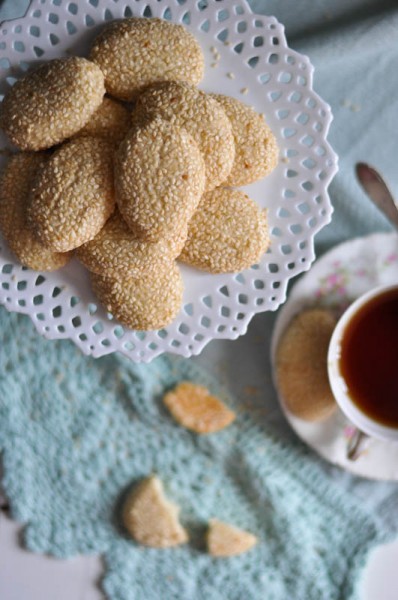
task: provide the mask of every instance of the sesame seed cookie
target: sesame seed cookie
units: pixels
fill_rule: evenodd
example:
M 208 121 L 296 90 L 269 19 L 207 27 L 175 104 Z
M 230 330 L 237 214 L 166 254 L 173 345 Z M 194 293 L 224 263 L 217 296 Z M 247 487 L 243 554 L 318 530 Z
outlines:
M 223 183 L 224 185 L 239 186 L 252 183 L 268 175 L 276 167 L 278 160 L 278 146 L 274 135 L 262 116 L 251 107 L 234 98 L 218 94 L 210 94 L 223 108 L 231 122 L 235 145 L 235 157 L 231 172 Z
M 210 191 L 226 180 L 231 170 L 235 154 L 235 146 L 231 124 L 223 108 L 215 99 L 186 83 L 176 82 L 164 82 L 150 87 L 141 94 L 137 101 L 136 109 L 133 113 L 133 120 L 158 115 L 186 129 L 197 143 L 203 155 L 206 168 L 206 184 L 205 191 Z
M 150 476 L 141 481 L 129 494 L 124 503 L 122 513 L 122 519 L 126 528 L 135 541 L 146 546 L 157 548 L 169 548 L 187 542 L 188 538 L 187 533 L 178 520 L 179 507 L 166 498 L 161 480 L 155 476 Z
M 0 227 L 9 246 L 22 264 L 34 270 L 43 271 L 51 271 L 63 267 L 70 258 L 70 254 L 53 252 L 43 245 L 29 228 L 26 219 L 26 213 L 31 184 L 37 170 L 43 165 L 47 158 L 45 154 L 39 153 L 20 153 L 12 156 L 6 166 L 0 181 Z
M 180 256 L 180 260 L 190 265 L 212 273 L 218 273 L 237 272 L 247 268 L 258 262 L 269 246 L 269 239 L 266 212 L 262 209 L 242 191 L 225 188 L 218 188 L 204 195 L 198 208 L 189 224 L 187 241 Z
M 215 557 L 228 557 L 238 555 L 248 551 L 258 543 L 257 538 L 252 534 L 234 526 L 216 519 L 210 519 L 209 526 L 206 537 L 209 554 Z
M 113 145 L 105 140 L 89 136 L 78 138 L 67 142 L 51 155 L 39 172 L 33 187 L 28 212 L 28 221 L 42 243 L 55 251 L 64 252 L 71 250 L 94 238 L 104 225 L 114 210 L 115 206 L 112 157 Z
M 107 26 L 94 41 L 90 54 L 90 59 L 100 67 L 105 76 L 105 85 L 108 93 L 117 98 L 128 101 L 132 101 L 144 87 L 158 81 L 171 80 L 181 80 L 196 84 L 203 78 L 204 70 L 204 58 L 200 46 L 194 37 L 181 25 L 174 24 L 161 19 L 129 18 L 122 21 L 117 21 Z
M 327 370 L 327 356 L 330 339 L 336 324 L 336 318 L 330 310 L 319 308 L 307 309 L 295 316 L 288 325 L 279 342 L 276 354 L 276 372 L 279 391 L 289 411 L 297 417 L 307 421 L 315 422 L 326 419 L 336 410 L 337 406 L 330 387 Z
M 103 74 L 97 65 L 83 58 L 77 57 L 70 57 L 50 61 L 44 64 L 18 81 L 14 85 L 4 98 L 1 109 L 0 125 L 12 143 L 24 150 L 39 150 L 51 147 L 70 137 L 82 128 L 101 104 L 105 91 Z
M 130 128 L 131 124 L 130 111 L 119 102 L 106 97 L 105 96 L 101 104 L 91 117 L 86 125 L 76 133 L 74 137 L 79 137 L 83 135 L 90 135 L 107 139 L 117 144 L 120 143 Z
M 154 330 L 163 328 L 171 323 L 179 311 L 182 304 L 183 284 L 180 271 L 176 263 L 172 262 L 166 268 L 160 269 L 155 273 L 143 278 L 111 278 L 96 274 L 91 275 L 92 286 L 101 303 L 105 306 L 106 310 L 113 314 L 122 324 L 133 329 L 142 330 Z
M 201 153 L 196 143 L 186 131 L 167 121 L 158 118 L 132 128 L 122 142 L 117 153 L 115 163 L 115 176 L 117 201 L 121 214 L 136 236 L 152 242 L 178 235 L 186 226 L 200 200 L 205 184 L 205 167 Z
M 75 253 L 84 266 L 92 272 L 111 277 L 123 276 L 138 277 L 143 277 L 148 274 L 158 272 L 162 265 L 168 264 L 180 254 L 187 237 L 187 227 L 177 236 L 157 242 L 150 242 L 140 239 L 135 236 L 121 217 L 120 213 L 117 209 L 94 239 L 80 246 Z
M 188 381 L 183 381 L 177 385 L 174 389 L 168 392 L 163 398 L 164 403 L 172 415 L 179 424 L 199 434 L 204 434 L 213 433 L 221 430 L 230 425 L 234 420 L 236 416 L 220 399 L 212 395 L 206 387 L 192 383 Z

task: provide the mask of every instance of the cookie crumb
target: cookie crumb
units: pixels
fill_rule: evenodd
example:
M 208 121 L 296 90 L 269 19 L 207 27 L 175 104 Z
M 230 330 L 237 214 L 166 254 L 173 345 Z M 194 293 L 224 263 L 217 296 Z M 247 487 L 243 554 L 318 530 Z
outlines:
M 252 534 L 227 523 L 222 522 L 216 519 L 211 519 L 209 523 L 209 528 L 207 534 L 208 553 L 214 557 L 228 557 L 238 555 L 246 552 L 256 545 L 258 541 L 256 537 Z
M 234 420 L 236 415 L 218 398 L 212 395 L 206 387 L 192 383 L 188 382 L 182 382 L 175 388 L 164 396 L 163 401 L 166 406 L 172 415 L 179 424 L 199 434 L 204 434 L 213 433 L 221 430 L 230 425 Z

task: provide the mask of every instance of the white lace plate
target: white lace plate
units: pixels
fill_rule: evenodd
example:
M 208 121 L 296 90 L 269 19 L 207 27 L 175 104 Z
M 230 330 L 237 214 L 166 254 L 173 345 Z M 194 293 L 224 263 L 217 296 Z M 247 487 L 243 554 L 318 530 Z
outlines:
M 182 266 L 185 287 L 184 304 L 174 322 L 162 331 L 136 332 L 123 327 L 99 305 L 90 287 L 88 274 L 76 260 L 57 272 L 42 274 L 21 267 L 0 237 L 0 301 L 9 310 L 28 314 L 39 332 L 49 339 L 70 338 L 84 353 L 98 357 L 118 350 L 135 361 L 147 362 L 166 351 L 186 356 L 198 354 L 212 338 L 235 338 L 245 333 L 250 320 L 256 312 L 276 309 L 285 299 L 287 283 L 294 276 L 309 268 L 314 258 L 314 235 L 330 221 L 332 211 L 327 188 L 337 169 L 337 158 L 326 139 L 332 117 L 329 106 L 312 90 L 312 67 L 308 59 L 288 48 L 282 26 L 273 18 L 253 14 L 244 0 L 75 0 L 33 0 L 24 18 L 3 23 L 0 32 L 0 92 L 4 93 L 25 71 L 43 61 L 72 53 L 85 54 L 101 23 L 129 16 L 154 16 L 185 24 L 201 43 L 206 59 L 206 75 L 200 87 L 205 90 L 234 96 L 262 111 L 279 142 L 281 159 L 277 168 L 268 178 L 244 188 L 261 206 L 268 207 L 272 246 L 259 264 L 239 274 L 213 275 Z M 1 137 L 1 146 L 6 148 L 6 140 Z
M 293 316 L 308 306 L 333 306 L 340 314 L 358 297 L 371 289 L 380 286 L 398 282 L 398 237 L 396 233 L 386 234 L 380 233 L 352 240 L 339 245 L 317 260 L 313 267 L 293 288 L 286 303 L 278 315 L 272 338 L 272 360 L 275 365 L 275 352 L 281 335 Z M 382 441 L 369 437 L 354 461 L 348 460 L 345 452 L 356 430 L 340 410 L 321 423 L 310 423 L 297 418 L 291 414 L 280 395 L 281 405 L 289 423 L 302 440 L 328 461 L 358 475 L 372 479 L 387 480 L 398 480 L 398 443 Z

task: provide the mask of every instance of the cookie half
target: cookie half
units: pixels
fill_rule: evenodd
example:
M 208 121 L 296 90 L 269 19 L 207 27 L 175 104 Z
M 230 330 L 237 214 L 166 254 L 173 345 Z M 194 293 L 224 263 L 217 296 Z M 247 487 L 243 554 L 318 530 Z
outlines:
M 179 507 L 166 498 L 161 480 L 154 475 L 141 481 L 130 493 L 126 499 L 123 507 L 122 516 L 124 525 L 136 542 L 154 548 L 168 548 L 188 542 L 188 534 L 179 522 Z

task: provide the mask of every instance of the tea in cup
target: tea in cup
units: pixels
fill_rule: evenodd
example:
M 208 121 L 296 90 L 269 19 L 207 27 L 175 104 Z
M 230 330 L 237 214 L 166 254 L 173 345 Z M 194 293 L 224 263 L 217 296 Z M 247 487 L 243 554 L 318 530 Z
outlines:
M 398 441 L 398 284 L 375 288 L 357 299 L 344 313 L 338 322 L 331 338 L 328 353 L 328 375 L 333 394 L 341 410 L 358 429 L 368 435 L 386 441 Z

